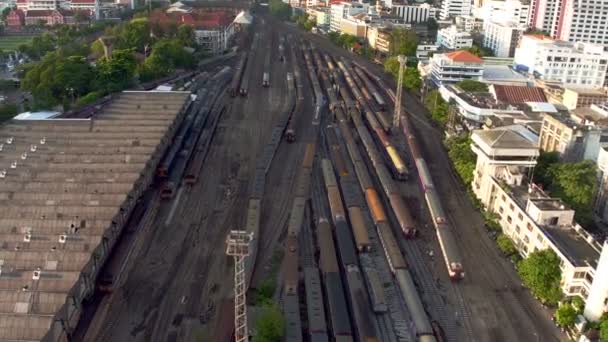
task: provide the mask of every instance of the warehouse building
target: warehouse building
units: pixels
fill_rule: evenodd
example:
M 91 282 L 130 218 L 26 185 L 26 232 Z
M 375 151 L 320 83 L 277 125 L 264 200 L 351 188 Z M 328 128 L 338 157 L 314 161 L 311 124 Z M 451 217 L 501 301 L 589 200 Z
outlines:
M 81 314 L 82 302 L 94 292 L 97 276 L 118 238 L 138 199 L 152 181 L 158 163 L 171 140 L 191 101 L 188 92 L 122 92 L 91 119 L 45 119 L 37 116 L 32 120 L 12 120 L 0 128 L 0 220 L 0 328 L 0 341 L 66 341 L 77 325 Z

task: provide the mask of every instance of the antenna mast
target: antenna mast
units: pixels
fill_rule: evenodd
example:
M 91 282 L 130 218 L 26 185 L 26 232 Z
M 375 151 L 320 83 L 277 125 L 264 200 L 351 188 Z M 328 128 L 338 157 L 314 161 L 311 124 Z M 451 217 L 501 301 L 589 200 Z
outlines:
M 234 276 L 234 308 L 235 316 L 234 320 L 235 336 L 235 342 L 248 342 L 248 329 L 246 303 L 246 294 L 247 288 L 246 283 L 245 264 L 245 260 L 249 253 L 249 244 L 253 237 L 253 233 L 248 233 L 245 231 L 231 230 L 226 240 L 227 245 L 226 254 L 233 257 L 235 269 Z

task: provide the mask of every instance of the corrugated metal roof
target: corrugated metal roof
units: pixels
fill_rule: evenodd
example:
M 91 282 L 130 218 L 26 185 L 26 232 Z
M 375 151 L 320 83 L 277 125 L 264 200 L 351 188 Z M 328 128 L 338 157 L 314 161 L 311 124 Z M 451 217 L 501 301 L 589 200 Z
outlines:
M 79 279 L 81 271 L 90 272 L 93 251 L 98 250 L 103 236 L 109 236 L 111 224 L 144 172 L 152 172 L 148 164 L 189 97 L 188 92 L 124 92 L 92 119 L 57 119 L 10 121 L 0 128 L 0 340 L 36 341 L 44 337 L 58 312 L 64 313 L 63 308 L 69 296 L 77 296 L 76 291 L 82 291 Z
M 504 103 L 514 104 L 530 102 L 547 102 L 546 97 L 542 88 L 536 87 L 510 86 L 500 85 L 492 85 L 497 100 Z

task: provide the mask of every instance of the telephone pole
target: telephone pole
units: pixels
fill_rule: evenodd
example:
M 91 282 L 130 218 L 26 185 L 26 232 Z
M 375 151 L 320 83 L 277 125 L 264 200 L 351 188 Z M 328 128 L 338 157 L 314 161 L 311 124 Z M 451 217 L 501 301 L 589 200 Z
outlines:
M 235 342 L 248 342 L 248 329 L 246 303 L 246 290 L 247 292 L 246 279 L 245 260 L 249 253 L 249 245 L 253 237 L 253 233 L 248 233 L 245 231 L 231 230 L 226 240 L 227 245 L 226 254 L 233 257 L 235 270 L 234 277 L 234 314 Z
M 407 60 L 407 57 L 403 55 L 398 56 L 399 65 L 400 63 L 396 93 L 395 108 L 393 120 L 393 128 L 398 130 L 400 122 L 402 110 L 402 94 L 404 71 Z

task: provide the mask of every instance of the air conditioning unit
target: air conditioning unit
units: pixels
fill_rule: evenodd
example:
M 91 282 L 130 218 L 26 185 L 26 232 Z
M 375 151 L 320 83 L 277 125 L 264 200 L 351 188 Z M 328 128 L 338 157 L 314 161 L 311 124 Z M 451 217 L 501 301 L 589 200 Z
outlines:
M 59 243 L 66 243 L 67 239 L 67 235 L 65 234 L 61 234 L 59 237 Z
M 29 242 L 31 241 L 31 237 L 32 237 L 31 233 L 26 233 L 24 236 L 24 242 Z
M 38 268 L 33 272 L 33 276 L 32 279 L 35 280 L 39 280 L 40 278 L 41 273 L 41 269 L 39 268 Z
M 10 167 L 14 169 L 17 167 L 17 161 L 14 161 L 12 162 Z
M 12 137 L 10 137 L 6 139 L 6 143 L 8 144 L 12 144 L 14 140 L 14 138 Z
M 37 145 L 32 144 L 30 147 L 30 151 L 33 152 L 35 152 L 37 149 Z
M 43 145 L 45 144 L 46 140 L 46 138 L 44 137 L 40 140 L 40 144 Z
M 22 160 L 26 160 L 28 155 L 27 152 L 23 152 L 25 153 L 22 153 L 21 158 Z

